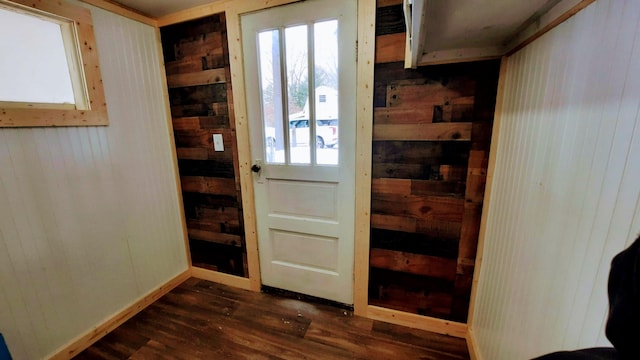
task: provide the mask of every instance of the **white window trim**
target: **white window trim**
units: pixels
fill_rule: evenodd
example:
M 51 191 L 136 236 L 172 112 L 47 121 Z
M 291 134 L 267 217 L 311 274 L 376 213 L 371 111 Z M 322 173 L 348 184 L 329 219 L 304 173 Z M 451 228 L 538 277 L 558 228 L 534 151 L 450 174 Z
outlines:
M 71 59 L 69 66 L 74 90 L 76 105 L 32 103 L 0 102 L 0 127 L 95 126 L 101 126 L 108 125 L 108 117 L 95 38 L 90 10 L 79 6 L 69 4 L 63 0 L 54 1 L 46 0 L 0 0 L 0 5 L 4 5 L 14 9 L 21 8 L 30 14 L 44 13 L 45 19 L 60 18 L 74 22 L 72 26 L 63 26 L 63 34 L 68 59 Z M 76 46 L 66 46 L 70 43 L 76 43 Z

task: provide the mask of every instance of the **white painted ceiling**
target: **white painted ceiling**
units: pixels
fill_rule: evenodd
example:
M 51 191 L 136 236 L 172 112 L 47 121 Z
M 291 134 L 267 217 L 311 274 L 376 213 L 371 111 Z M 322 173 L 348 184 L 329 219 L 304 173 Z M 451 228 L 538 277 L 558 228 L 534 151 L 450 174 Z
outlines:
M 220 0 L 117 0 L 117 2 L 152 17 L 159 17 L 198 6 L 212 3 Z
M 424 28 L 425 33 L 423 47 L 424 52 L 465 48 L 480 48 L 494 46 L 503 46 L 521 31 L 521 27 L 540 11 L 545 11 L 557 2 L 557 0 L 426 0 Z

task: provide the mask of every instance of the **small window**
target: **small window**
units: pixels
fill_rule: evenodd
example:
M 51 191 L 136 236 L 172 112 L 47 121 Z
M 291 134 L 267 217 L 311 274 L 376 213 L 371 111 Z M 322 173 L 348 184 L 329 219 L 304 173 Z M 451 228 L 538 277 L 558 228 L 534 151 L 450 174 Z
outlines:
M 0 54 L 0 102 L 0 127 L 61 126 L 108 125 L 105 100 L 92 25 L 91 14 L 88 9 L 58 1 L 33 3 L 26 0 L 16 0 L 10 2 L 0 1 Z
M 326 95 L 322 94 L 323 95 L 319 95 L 319 102 L 321 103 L 325 103 L 326 101 Z

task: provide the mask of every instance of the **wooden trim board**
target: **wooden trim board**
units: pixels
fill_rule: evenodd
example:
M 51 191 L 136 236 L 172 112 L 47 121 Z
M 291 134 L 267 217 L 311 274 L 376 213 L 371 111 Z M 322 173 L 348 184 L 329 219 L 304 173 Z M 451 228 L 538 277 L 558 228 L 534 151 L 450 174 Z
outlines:
M 34 2 L 27 0 L 0 0 L 0 3 L 33 16 L 46 18 L 50 21 L 60 21 L 65 51 L 69 63 L 68 68 L 73 89 L 75 105 L 71 108 L 67 108 L 54 105 L 50 108 L 41 104 L 14 102 L 10 105 L 6 102 L 0 103 L 0 127 L 49 127 L 72 126 L 105 126 L 109 124 L 107 106 L 103 87 L 92 17 L 90 9 L 78 4 L 74 4 L 64 1 L 42 1 Z
M 356 138 L 355 183 L 357 184 L 355 196 L 354 261 L 354 314 L 362 316 L 366 315 L 368 302 L 370 231 L 371 185 L 372 144 L 373 132 L 373 105 L 375 41 L 375 32 L 371 29 L 375 28 L 376 0 L 358 0 L 358 50 L 356 102 Z
M 471 360 L 482 360 L 482 357 L 476 345 L 475 335 L 471 329 L 469 329 L 467 333 L 466 340 L 467 345 L 470 357 Z
M 246 278 L 206 269 L 197 267 L 192 267 L 191 272 L 191 276 L 199 279 L 206 280 L 214 282 L 247 290 L 253 290 L 251 282 L 249 278 Z
M 257 227 L 255 212 L 255 198 L 253 184 L 253 176 L 250 168 L 252 163 L 247 109 L 245 93 L 244 70 L 242 51 L 240 13 L 228 10 L 226 17 L 230 70 L 232 80 L 232 91 L 234 102 L 234 108 L 240 181 L 242 198 L 243 218 L 250 286 L 252 291 L 259 291 L 261 286 L 261 279 L 258 254 Z
M 96 342 L 135 315 L 172 290 L 186 280 L 191 277 L 191 269 L 187 270 L 173 278 L 164 284 L 153 290 L 122 310 L 104 320 L 103 322 L 56 351 L 47 358 L 51 359 L 69 359 L 73 357 Z
M 367 317 L 372 319 L 391 323 L 404 326 L 451 336 L 461 338 L 467 338 L 468 328 L 466 324 L 419 315 L 396 310 L 389 309 L 371 305 L 367 307 Z

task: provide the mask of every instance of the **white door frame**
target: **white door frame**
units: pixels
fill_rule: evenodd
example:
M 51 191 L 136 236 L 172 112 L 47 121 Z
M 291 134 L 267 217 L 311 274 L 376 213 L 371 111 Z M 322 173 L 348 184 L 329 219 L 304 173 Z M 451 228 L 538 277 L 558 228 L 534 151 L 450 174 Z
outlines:
M 376 0 L 358 0 L 358 54 L 356 96 L 356 154 L 355 169 L 356 173 L 355 220 L 354 311 L 360 315 L 367 315 L 368 297 L 369 245 L 370 225 L 371 163 L 372 124 L 373 120 L 373 79 L 375 44 L 375 22 Z M 250 0 L 232 2 L 226 9 L 227 28 L 233 89 L 235 119 L 238 143 L 238 153 L 246 240 L 250 287 L 252 290 L 259 291 L 261 284 L 256 226 L 253 180 L 251 169 L 252 162 L 249 138 L 249 128 L 244 85 L 245 81 L 244 75 L 242 53 L 240 15 L 246 13 L 295 2 L 291 0 L 276 0 L 269 2 Z
M 356 74 L 357 0 L 309 0 L 302 2 L 242 15 L 243 42 L 246 84 L 245 88 L 250 127 L 252 158 L 261 162 L 261 169 L 254 177 L 254 194 L 262 284 L 349 304 L 353 304 L 355 203 L 355 120 Z M 302 51 L 308 52 L 309 98 L 313 100 L 319 88 L 313 78 L 314 68 L 322 66 L 322 56 L 328 49 L 318 42 L 324 21 L 331 21 L 336 28 L 335 48 L 338 66 L 336 89 L 336 109 L 329 115 L 339 119 L 339 146 L 335 149 L 318 149 L 315 145 L 299 148 L 308 152 L 310 161 L 301 164 L 294 161 L 295 137 L 290 140 L 292 148 L 284 144 L 283 162 L 287 154 L 291 155 L 291 162 L 282 163 L 267 160 L 265 124 L 262 95 L 264 91 L 258 83 L 262 84 L 260 66 L 266 55 L 258 50 L 258 34 L 267 31 L 273 36 L 274 31 L 282 37 L 283 44 L 277 46 L 281 49 L 270 56 L 289 58 L 291 54 L 285 54 L 292 44 L 287 29 L 305 25 L 308 42 Z M 309 127 L 304 128 L 308 141 L 314 127 L 321 134 L 322 127 L 312 125 L 324 118 L 318 101 L 309 101 L 317 107 L 309 109 Z M 281 86 L 286 89 L 287 76 L 275 70 L 267 70 Z M 284 115 L 275 117 L 286 133 L 289 126 L 286 120 L 290 115 L 283 104 Z M 285 90 L 276 103 L 280 103 L 289 96 Z M 323 158 L 330 153 L 339 158 Z M 298 131 L 298 141 L 304 133 Z M 287 137 L 278 140 L 286 143 Z

